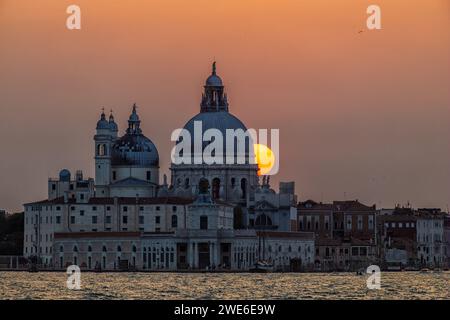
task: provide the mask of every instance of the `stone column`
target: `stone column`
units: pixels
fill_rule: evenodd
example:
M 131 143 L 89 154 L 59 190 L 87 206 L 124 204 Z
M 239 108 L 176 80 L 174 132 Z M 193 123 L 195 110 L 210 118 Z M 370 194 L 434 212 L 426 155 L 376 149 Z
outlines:
M 199 261 L 198 257 L 199 253 L 198 248 L 198 243 L 196 242 L 194 242 L 194 268 L 197 269 L 199 268 Z
M 187 260 L 189 265 L 191 269 L 194 267 L 194 244 L 190 242 L 188 242 L 187 251 Z
M 215 242 L 214 249 L 215 247 L 214 255 L 216 269 L 220 263 L 220 244 L 217 240 L 217 242 Z
M 214 263 L 214 244 L 213 242 L 209 242 L 209 255 L 210 265 L 211 267 Z

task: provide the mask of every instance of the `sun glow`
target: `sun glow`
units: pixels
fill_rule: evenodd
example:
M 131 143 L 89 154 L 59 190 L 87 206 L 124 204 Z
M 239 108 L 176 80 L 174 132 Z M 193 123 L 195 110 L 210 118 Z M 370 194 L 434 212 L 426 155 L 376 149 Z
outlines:
M 270 148 L 265 145 L 261 144 L 254 144 L 255 160 L 258 166 L 258 174 L 259 176 L 268 174 L 271 170 L 275 163 L 275 158 L 274 154 Z

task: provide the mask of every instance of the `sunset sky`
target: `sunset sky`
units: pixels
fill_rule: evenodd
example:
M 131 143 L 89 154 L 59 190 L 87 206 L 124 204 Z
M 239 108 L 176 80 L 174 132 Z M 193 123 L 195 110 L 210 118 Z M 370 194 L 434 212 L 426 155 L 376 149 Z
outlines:
M 250 128 L 280 128 L 280 172 L 270 180 L 277 190 L 278 181 L 295 181 L 299 200 L 313 199 L 323 201 L 357 199 L 366 204 L 388 207 L 409 202 L 416 207 L 428 206 L 446 208 L 450 201 L 450 0 L 126 0 L 0 0 L 0 134 L 2 138 L 0 169 L 0 207 L 12 211 L 22 210 L 23 203 L 47 198 L 47 177 L 56 177 L 61 168 L 82 169 L 86 176 L 94 176 L 93 139 L 101 108 L 113 109 L 122 135 L 133 103 L 137 102 L 144 132 L 156 145 L 160 153 L 161 176 L 169 171 L 172 130 L 183 126 L 198 111 L 203 83 L 210 72 L 212 60 L 217 59 L 217 71 L 224 81 L 229 98 L 230 110 Z M 380 5 L 382 12 L 382 30 L 369 31 L 366 27 L 366 8 L 371 4 Z M 81 30 L 67 30 L 66 25 L 66 7 L 76 3 L 81 9 Z

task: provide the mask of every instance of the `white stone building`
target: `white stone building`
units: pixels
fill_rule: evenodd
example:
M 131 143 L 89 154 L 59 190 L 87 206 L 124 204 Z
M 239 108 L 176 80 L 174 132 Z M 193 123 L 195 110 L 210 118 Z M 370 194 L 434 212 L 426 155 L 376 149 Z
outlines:
M 442 213 L 440 209 L 418 209 L 416 226 L 417 244 L 417 257 L 421 265 L 433 267 L 441 267 L 445 265 L 445 259 L 446 261 L 444 246 L 445 246 L 444 233 L 444 213 Z
M 133 106 L 124 136 L 118 137 L 118 127 L 111 114 L 108 121 L 103 111 L 97 124 L 94 139 L 95 179 L 84 179 L 82 172 L 78 171 L 73 180 L 70 172 L 65 169 L 61 171 L 58 179 L 48 179 L 48 199 L 23 205 L 25 209 L 24 255 L 48 268 L 62 269 L 74 263 L 85 269 L 117 270 L 122 269 L 153 270 L 193 270 L 197 269 L 248 270 L 259 260 L 264 258 L 273 262 L 275 267 L 287 270 L 294 265 L 296 269 L 306 268 L 312 263 L 314 251 L 314 233 L 295 232 L 295 197 L 293 185 L 278 195 L 271 189 L 267 181 L 260 187 L 257 172 L 257 165 L 249 163 L 239 164 L 171 164 L 172 180 L 170 187 L 165 176 L 163 184 L 159 186 L 159 157 L 156 145 L 142 133 L 136 105 Z M 246 129 L 242 122 L 228 112 L 228 103 L 221 80 L 216 74 L 214 66 L 212 75 L 207 79 L 199 113 L 184 126 L 189 132 L 194 133 L 194 121 L 202 120 L 204 129 L 216 129 L 223 132 L 229 129 Z M 256 220 L 261 221 L 263 215 L 268 217 L 275 223 L 256 226 Z

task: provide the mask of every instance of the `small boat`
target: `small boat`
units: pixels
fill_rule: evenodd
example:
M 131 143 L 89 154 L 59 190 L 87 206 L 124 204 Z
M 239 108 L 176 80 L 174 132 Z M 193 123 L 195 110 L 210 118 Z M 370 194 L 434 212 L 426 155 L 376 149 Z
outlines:
M 356 275 L 359 276 L 361 276 L 365 274 L 365 270 L 362 268 L 360 268 L 360 269 L 356 271 Z
M 258 261 L 253 268 L 252 267 L 249 271 L 253 273 L 263 273 L 272 272 L 274 268 L 273 264 L 270 263 L 266 261 Z

